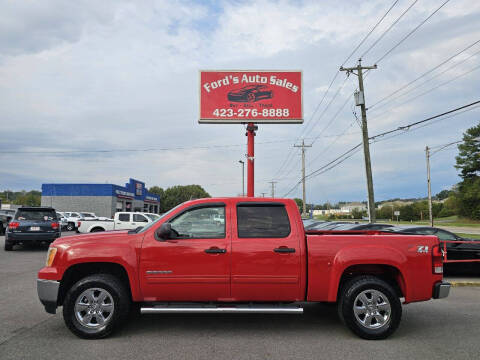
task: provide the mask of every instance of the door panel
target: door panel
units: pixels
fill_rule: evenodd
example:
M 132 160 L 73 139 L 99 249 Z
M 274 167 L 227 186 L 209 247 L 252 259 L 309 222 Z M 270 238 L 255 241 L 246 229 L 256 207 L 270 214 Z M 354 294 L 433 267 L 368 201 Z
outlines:
M 232 298 L 236 301 L 297 301 L 302 299 L 300 277 L 301 269 L 299 236 L 296 227 L 289 229 L 279 229 L 276 223 L 281 215 L 282 210 L 287 215 L 285 207 L 279 208 L 277 203 L 273 212 L 269 214 L 269 210 L 252 207 L 252 212 L 246 212 L 237 219 L 238 212 L 233 210 L 233 228 L 236 234 L 232 239 Z M 250 234 L 242 234 L 242 223 L 243 221 L 245 229 L 258 229 L 251 233 L 251 237 L 242 237 Z M 251 219 L 259 212 L 264 214 L 262 221 L 262 214 L 256 219 Z M 285 220 L 290 224 L 290 220 L 286 216 Z M 276 232 L 282 237 L 274 237 Z M 242 216 L 246 218 L 242 221 Z
M 214 229 L 219 229 L 218 223 L 212 223 L 214 210 L 211 217 L 194 218 L 183 215 L 198 210 L 196 208 L 192 210 L 180 210 L 165 222 L 170 222 L 180 235 L 179 238 L 163 241 L 156 240 L 154 230 L 146 234 L 143 243 L 140 262 L 140 277 L 142 293 L 146 301 L 221 301 L 230 297 L 230 283 L 231 231 L 222 223 L 223 234 Z M 229 219 L 229 209 L 223 206 L 225 220 Z M 201 238 L 203 233 L 207 237 L 217 234 L 214 238 Z M 180 224 L 177 220 L 181 216 L 185 216 Z M 218 206 L 212 207 L 208 209 L 218 209 Z M 204 205 L 201 209 L 205 209 Z

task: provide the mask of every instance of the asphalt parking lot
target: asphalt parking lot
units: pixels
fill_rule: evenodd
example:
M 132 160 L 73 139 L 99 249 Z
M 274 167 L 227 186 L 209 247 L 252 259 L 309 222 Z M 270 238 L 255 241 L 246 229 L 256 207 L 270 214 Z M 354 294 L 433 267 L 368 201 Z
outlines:
M 36 274 L 45 261 L 46 249 L 37 247 L 17 248 L 12 252 L 3 251 L 3 235 L 0 239 L 0 359 L 94 359 L 98 358 L 111 359 L 340 359 L 464 359 L 477 358 L 480 351 L 480 287 L 454 287 L 447 299 L 405 305 L 403 319 L 399 329 L 390 339 L 382 341 L 367 341 L 359 339 L 348 331 L 339 320 L 334 306 L 318 304 L 308 306 L 304 315 L 147 315 L 131 319 L 125 328 L 105 340 L 82 340 L 74 336 L 64 325 L 60 310 L 55 316 L 47 314 L 38 300 L 36 292 Z

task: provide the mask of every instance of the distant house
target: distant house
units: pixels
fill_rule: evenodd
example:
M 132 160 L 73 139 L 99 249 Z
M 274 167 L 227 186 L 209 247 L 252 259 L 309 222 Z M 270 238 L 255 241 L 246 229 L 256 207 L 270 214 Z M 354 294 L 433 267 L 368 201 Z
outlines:
M 351 202 L 353 203 L 348 203 L 342 206 L 341 206 L 340 210 L 344 213 L 350 213 L 354 210 L 362 211 L 366 211 L 367 210 L 367 206 L 364 204 L 360 202 Z

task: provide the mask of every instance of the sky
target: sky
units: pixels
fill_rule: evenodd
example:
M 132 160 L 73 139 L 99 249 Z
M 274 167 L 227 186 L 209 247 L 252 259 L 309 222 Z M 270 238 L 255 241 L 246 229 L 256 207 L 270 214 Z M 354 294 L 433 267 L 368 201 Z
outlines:
M 199 124 L 199 69 L 243 69 L 302 70 L 303 76 L 304 124 L 260 124 L 255 141 L 255 194 L 271 193 L 270 181 L 276 181 L 275 196 L 301 197 L 301 160 L 299 149 L 292 147 L 303 139 L 314 146 L 306 150 L 307 175 L 361 142 L 361 132 L 355 116 L 360 117 L 360 109 L 354 106 L 353 92 L 358 85 L 356 76 L 338 72 L 340 65 L 354 66 L 361 55 L 363 65 L 379 65 L 364 79 L 369 135 L 397 128 L 478 100 L 480 96 L 480 42 L 383 102 L 376 103 L 480 39 L 480 2 L 468 0 L 451 0 L 382 60 L 384 55 L 446 0 L 399 0 L 376 28 L 345 63 L 351 53 L 392 5 L 394 1 L 347 0 L 325 1 L 80 1 L 0 1 L 0 190 L 41 189 L 41 183 L 103 183 L 124 184 L 130 177 L 145 181 L 147 187 L 200 184 L 213 196 L 237 196 L 242 190 L 240 160 L 245 160 L 246 141 L 244 125 Z M 461 139 L 465 130 L 480 123 L 479 107 L 449 118 L 442 118 L 426 126 L 373 142 L 370 147 L 376 201 L 397 198 L 423 197 L 427 195 L 425 146 L 434 147 Z M 331 170 L 307 180 L 307 202 L 365 201 L 367 197 L 363 155 L 360 151 Z M 452 146 L 431 157 L 432 193 L 438 193 L 460 181 L 455 165 L 456 147 Z M 414 1 L 409 11 L 364 55 L 366 51 Z M 329 84 L 338 73 L 328 92 Z

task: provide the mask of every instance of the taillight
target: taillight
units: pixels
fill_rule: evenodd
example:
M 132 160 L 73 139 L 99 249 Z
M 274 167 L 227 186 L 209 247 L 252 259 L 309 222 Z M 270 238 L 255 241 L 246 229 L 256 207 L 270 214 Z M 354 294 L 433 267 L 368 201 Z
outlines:
M 51 225 L 52 229 L 56 229 L 55 230 L 59 228 L 59 223 L 57 222 L 52 222 Z
M 435 274 L 443 274 L 443 262 L 444 256 L 443 258 L 443 253 L 439 245 L 437 245 L 432 248 L 432 272 Z
M 77 227 L 78 229 L 81 225 L 81 222 L 79 222 L 81 221 L 77 222 Z
M 20 223 L 18 222 L 10 222 L 8 226 L 9 226 L 10 229 L 17 229 L 19 227 Z

